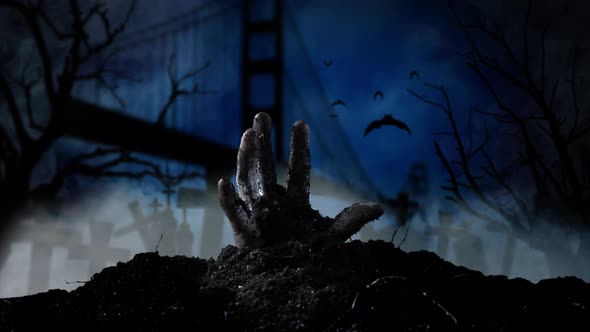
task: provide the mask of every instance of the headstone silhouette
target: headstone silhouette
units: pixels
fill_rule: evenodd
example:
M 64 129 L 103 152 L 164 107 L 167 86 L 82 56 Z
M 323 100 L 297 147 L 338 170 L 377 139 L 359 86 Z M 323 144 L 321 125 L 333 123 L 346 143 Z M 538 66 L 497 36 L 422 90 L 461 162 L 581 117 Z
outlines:
M 438 217 L 439 225 L 435 227 L 431 225 L 427 225 L 425 228 L 425 233 L 432 237 L 436 237 L 438 241 L 436 252 L 441 258 L 448 259 L 448 255 L 450 240 L 449 231 L 450 233 L 451 226 L 453 219 L 452 213 L 445 211 L 439 210 Z
M 68 248 L 72 242 L 78 242 L 81 237 L 79 232 L 65 228 L 52 221 L 34 222 L 19 223 L 13 230 L 14 232 L 10 242 L 32 242 L 32 247 L 28 286 L 28 290 L 29 294 L 33 294 L 49 290 L 49 283 L 51 268 L 51 264 L 53 253 L 53 249 L 59 247 Z
M 512 275 L 515 253 L 517 245 L 518 240 L 511 227 L 512 226 L 506 225 L 488 224 L 487 229 L 492 232 L 500 233 L 505 236 L 506 241 L 502 254 L 501 270 L 501 274 L 506 276 L 510 276 Z
M 145 216 L 142 211 L 138 201 L 135 200 L 127 204 L 133 220 L 132 225 L 128 225 L 114 231 L 112 236 L 119 237 L 134 232 L 138 232 L 146 251 L 153 251 L 162 233 L 157 233 L 157 226 L 153 226 L 158 221 L 160 214 L 162 213 L 155 208 L 155 213 L 150 216 Z M 157 200 L 153 201 L 157 203 Z M 149 205 L 153 205 L 153 203 Z
M 172 209 L 167 208 L 155 216 L 157 216 L 157 221 L 153 225 L 153 227 L 151 231 L 154 237 L 158 237 L 160 239 L 157 235 L 160 234 L 161 238 L 159 242 L 158 251 L 161 255 L 168 256 L 172 256 L 176 255 L 177 227 L 177 221 L 174 216 Z
M 219 206 L 217 192 L 217 183 L 221 177 L 228 175 L 223 172 L 215 171 L 208 172 L 206 179 L 207 183 L 207 198 L 205 201 L 206 207 L 203 219 L 203 226 L 199 246 L 199 257 L 206 259 L 211 257 L 216 258 L 220 251 L 222 242 L 225 217 L 223 210 Z
M 123 227 L 113 232 L 114 236 L 119 237 L 137 231 L 140 235 L 146 251 L 153 251 L 158 243 L 158 252 L 162 255 L 171 256 L 176 255 L 193 256 L 194 237 L 187 219 L 186 212 L 187 208 L 200 207 L 206 207 L 207 203 L 203 202 L 203 198 L 208 198 L 209 194 L 201 190 L 181 187 L 178 191 L 178 207 L 182 209 L 183 213 L 183 218 L 182 223 L 178 223 L 171 207 L 167 207 L 162 210 L 157 210 L 161 205 L 156 198 L 148 205 L 154 210 L 152 215 L 144 215 L 137 201 L 129 202 L 129 209 L 134 220 L 132 224 Z M 220 241 L 216 241 L 215 245 L 220 247 Z M 212 240 L 216 240 L 215 235 Z
M 471 231 L 471 222 L 463 218 L 457 227 L 452 230 L 451 235 L 455 241 L 453 243 L 456 258 L 455 263 L 472 269 L 476 269 L 484 274 L 487 268 L 485 260 L 485 255 L 483 245 L 483 241 Z
M 188 257 L 192 256 L 192 250 L 194 241 L 194 237 L 191 231 L 189 224 L 184 219 L 179 227 L 177 235 L 177 254 L 182 255 Z
M 193 188 L 183 187 L 178 188 L 177 202 L 177 206 L 183 210 L 183 220 L 178 229 L 177 238 L 178 243 L 177 248 L 177 252 L 179 255 L 192 256 L 193 252 L 194 237 L 187 219 L 187 209 L 194 208 L 208 208 L 207 203 L 209 200 L 207 191 Z
M 394 210 L 394 214 L 397 219 L 398 223 L 403 226 L 410 220 L 418 206 L 417 202 L 410 200 L 408 193 L 404 192 L 400 192 L 396 199 L 390 199 L 385 201 L 388 206 Z
M 464 219 L 459 223 L 454 223 L 453 216 L 450 212 L 439 210 L 439 226 L 435 227 L 428 225 L 425 230 L 425 233 L 438 238 L 437 254 L 442 258 L 449 260 L 449 251 L 451 243 L 455 253 L 455 264 L 461 265 L 484 272 L 487 267 L 485 263 L 484 255 L 483 242 L 481 238 L 471 233 L 470 228 L 470 223 Z
M 80 244 L 76 246 L 71 247 L 69 251 L 68 258 L 73 259 L 89 259 L 89 267 L 88 276 L 92 276 L 94 274 L 99 272 L 104 268 L 106 263 L 111 262 L 127 261 L 130 257 L 130 251 L 127 249 L 110 247 L 110 241 L 113 230 L 114 224 L 106 222 L 98 222 L 93 220 L 93 221 L 89 223 L 90 233 L 90 243 L 87 245 Z

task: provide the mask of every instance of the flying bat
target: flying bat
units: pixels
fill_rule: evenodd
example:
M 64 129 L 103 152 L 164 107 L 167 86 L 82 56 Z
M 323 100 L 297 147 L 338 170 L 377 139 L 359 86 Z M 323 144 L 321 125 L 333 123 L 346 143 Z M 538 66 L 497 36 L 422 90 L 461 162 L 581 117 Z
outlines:
M 366 136 L 372 131 L 384 125 L 392 125 L 400 129 L 405 130 L 411 135 L 411 131 L 409 127 L 403 122 L 399 120 L 393 118 L 391 114 L 386 114 L 382 119 L 378 120 L 376 120 L 370 123 L 365 130 L 364 135 L 365 136 Z
M 332 65 L 333 61 L 331 60 L 323 60 L 323 64 L 327 67 L 330 67 Z
M 377 97 L 380 96 L 382 101 L 383 100 L 384 96 L 382 92 L 379 90 L 378 90 L 374 93 L 373 97 L 373 100 L 376 100 Z
M 346 105 L 343 101 L 339 100 L 335 101 L 331 104 L 331 107 L 333 107 L 337 105 L 339 105 L 346 106 Z
M 415 77 L 418 79 L 420 79 L 420 77 L 419 73 L 415 70 L 413 71 L 409 74 L 409 78 L 411 79 Z

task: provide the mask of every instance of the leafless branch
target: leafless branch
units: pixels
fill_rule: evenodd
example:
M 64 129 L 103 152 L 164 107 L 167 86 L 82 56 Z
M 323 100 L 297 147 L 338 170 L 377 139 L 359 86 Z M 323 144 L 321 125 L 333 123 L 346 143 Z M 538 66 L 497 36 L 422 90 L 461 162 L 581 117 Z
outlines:
M 73 38 L 73 33 L 66 31 L 60 30 L 57 25 L 51 17 L 50 19 L 47 9 L 43 6 L 47 2 L 40 1 L 38 5 L 35 9 L 35 14 L 41 18 L 42 22 L 46 24 L 49 29 L 55 36 L 59 40 L 64 41 Z
M 524 62 L 524 66 L 528 68 L 529 62 L 529 33 L 528 35 L 529 29 L 529 25 L 531 13 L 532 5 L 532 0 L 528 0 L 527 2 L 527 6 L 524 23 L 522 28 L 523 32 L 524 56 L 523 54 Z
M 499 96 L 489 79 L 481 70 L 478 66 L 472 63 L 468 63 L 468 65 L 478 76 L 493 97 L 498 107 L 510 117 L 519 128 L 520 135 L 523 139 L 527 155 L 534 159 L 535 162 L 529 163 L 527 164 L 537 184 L 542 183 L 542 177 L 536 165 L 539 164 L 540 167 L 544 169 L 547 177 L 552 180 L 554 187 L 558 192 L 561 191 L 560 185 L 555 179 L 555 177 L 547 166 L 542 160 L 535 158 L 539 154 L 535 146 L 531 135 L 526 123 L 527 119 L 540 120 L 536 118 L 524 118 L 520 116 L 512 109 L 505 104 Z M 543 128 L 539 123 L 539 128 Z
M 112 28 L 108 14 L 108 10 L 102 6 L 97 5 L 91 8 L 87 14 L 82 20 L 83 25 L 87 23 L 95 16 L 98 16 L 103 28 L 105 36 L 103 40 L 91 45 L 88 41 L 86 53 L 80 59 L 82 63 L 86 62 L 95 55 L 98 54 L 113 44 L 116 39 L 125 29 L 137 5 L 137 0 L 133 0 L 130 5 L 123 20 L 119 24 Z
M 165 186 L 176 186 L 186 180 L 204 176 L 203 173 L 198 171 L 188 171 L 186 167 L 181 173 L 173 175 L 162 171 L 160 165 L 142 158 L 132 156 L 130 152 L 117 148 L 102 148 L 100 147 L 90 152 L 78 155 L 68 162 L 66 166 L 58 170 L 56 174 L 49 183 L 44 184 L 33 190 L 32 195 L 35 196 L 45 192 L 53 192 L 60 188 L 66 178 L 75 175 L 79 175 L 96 178 L 112 177 L 117 178 L 124 178 L 138 180 L 150 177 L 159 181 Z M 122 166 L 128 166 L 139 167 L 139 170 L 135 170 L 121 169 Z
M 36 85 L 41 81 L 42 75 L 40 72 L 36 73 L 32 78 L 28 78 L 30 75 L 30 68 L 32 63 L 33 53 L 31 53 L 28 57 L 22 69 L 19 77 L 12 80 L 22 91 L 25 101 L 25 109 L 28 119 L 28 123 L 31 128 L 39 132 L 43 132 L 47 129 L 38 123 L 34 118 L 34 114 L 32 102 L 32 88 Z
M 171 91 L 166 102 L 159 113 L 156 124 L 163 125 L 167 115 L 171 108 L 179 97 L 183 96 L 212 93 L 209 91 L 200 90 L 198 84 L 196 83 L 189 89 L 184 89 L 180 87 L 184 82 L 195 77 L 204 71 L 210 66 L 210 62 L 207 62 L 203 65 L 189 70 L 178 78 L 177 77 L 176 69 L 177 65 L 176 56 L 173 52 L 170 58 L 167 70 L 171 88 Z
M 585 136 L 589 133 L 590 133 L 590 125 L 588 125 L 584 127 L 577 130 L 578 131 L 568 138 L 568 143 L 572 143 Z
M 552 88 L 552 90 L 549 102 L 549 106 L 552 110 L 554 105 L 557 90 L 559 86 L 559 80 L 556 80 Z
M 109 60 L 121 50 L 117 49 L 109 52 L 116 38 L 123 32 L 136 5 L 137 0 L 133 0 L 124 19 L 114 26 L 111 21 L 103 1 L 97 1 L 86 10 L 82 11 L 79 0 L 69 0 L 69 16 L 62 24 L 61 18 L 53 17 L 47 7 L 50 2 L 44 1 L 0 0 L 0 9 L 22 19 L 33 38 L 34 57 L 40 64 L 39 76 L 28 72 L 29 60 L 20 75 L 0 71 L 0 94 L 3 104 L 2 111 L 8 114 L 5 121 L 0 124 L 0 172 L 3 179 L 10 178 L 10 187 L 0 190 L 0 199 L 5 202 L 17 201 L 14 207 L 3 204 L 2 208 L 6 211 L 19 208 L 20 204 L 43 195 L 54 193 L 61 187 L 65 178 L 74 173 L 92 176 L 120 176 L 132 178 L 141 178 L 147 176 L 161 177 L 162 173 L 159 169 L 151 168 L 148 161 L 143 161 L 128 154 L 111 151 L 97 151 L 74 158 L 72 162 L 59 170 L 52 180 L 35 188 L 29 188 L 30 174 L 53 144 L 62 134 L 65 105 L 70 99 L 75 83 L 80 80 L 96 80 L 100 86 L 111 91 L 114 97 L 122 104 L 122 100 L 116 94 L 116 85 L 107 77 L 116 76 L 126 79 L 131 79 L 122 72 L 109 68 L 106 61 L 99 67 L 100 71 L 81 73 L 81 69 L 98 58 Z M 39 117 L 35 117 L 34 103 L 32 99 L 36 85 L 42 82 L 42 89 L 46 95 L 49 114 L 46 121 L 39 122 Z M 68 48 L 63 58 L 54 58 L 49 46 L 56 38 Z M 89 25 L 97 23 L 104 31 L 104 36 L 89 36 Z M 196 172 L 185 172 L 182 177 L 196 176 Z M 33 137 L 33 130 L 40 131 L 39 137 Z
M 4 96 L 7 105 L 6 106 L 9 113 L 17 135 L 18 139 L 22 145 L 26 145 L 31 142 L 31 138 L 25 129 L 24 125 L 18 106 L 15 95 L 14 95 L 9 83 L 7 79 L 2 71 L 0 71 L 0 90 Z
M 497 204 L 483 192 L 472 171 L 469 160 L 473 155 L 473 151 L 467 151 L 464 143 L 456 123 L 449 95 L 444 86 L 431 84 L 424 82 L 425 86 L 435 90 L 443 96 L 444 103 L 437 102 L 422 96 L 410 90 L 408 91 L 419 99 L 442 110 L 447 116 L 453 135 L 457 151 L 459 155 L 459 159 L 456 163 L 461 169 L 467 181 L 467 186 L 483 204 L 503 217 L 507 220 L 515 221 L 516 217 L 511 212 Z M 444 155 L 436 142 L 435 149 L 450 177 L 451 187 L 447 189 L 452 192 L 458 203 L 465 207 L 469 211 L 474 211 L 465 201 L 460 191 L 460 186 L 456 174 L 448 160 Z M 481 151 L 484 145 L 477 151 Z M 485 139 L 484 143 L 487 143 Z
M 406 89 L 409 93 L 420 100 L 437 108 L 438 108 L 444 112 L 447 113 L 448 111 L 441 103 L 434 101 L 422 95 L 419 95 L 414 91 L 410 89 Z M 428 83 L 424 83 L 425 85 Z
M 473 131 L 472 133 L 473 126 L 473 113 L 474 109 L 473 106 L 469 108 L 468 113 L 467 129 L 468 133 L 468 146 L 467 150 L 469 154 L 473 147 Z M 486 141 L 487 139 L 487 132 L 486 134 Z
M 464 210 L 469 213 L 481 219 L 489 222 L 496 223 L 500 224 L 502 222 L 493 218 L 486 214 L 479 212 L 477 209 L 473 208 L 471 204 L 467 202 L 460 189 L 458 183 L 456 174 L 446 158 L 437 142 L 433 142 L 435 149 L 437 155 L 441 161 L 449 176 L 450 177 L 451 187 L 447 189 L 443 186 L 441 186 L 443 189 L 452 193 L 452 195 L 445 195 L 444 198 L 455 203 Z
M 118 86 L 113 80 L 123 80 L 131 82 L 138 83 L 143 80 L 130 76 L 124 71 L 113 69 L 102 67 L 102 66 L 90 73 L 80 74 L 75 76 L 74 79 L 76 81 L 94 81 L 98 83 L 98 88 L 105 90 L 115 99 L 121 108 L 125 108 L 125 102 L 121 96 L 117 92 Z M 107 79 L 107 75 L 112 77 L 108 78 Z
M 49 48 L 42 32 L 43 31 L 37 19 L 38 11 L 35 7 L 26 5 L 19 1 L 15 0 L 5 0 L 0 3 L 0 7 L 5 7 L 13 9 L 23 17 L 32 33 L 41 62 L 43 71 L 43 76 L 45 88 L 45 91 L 50 102 L 54 101 L 56 92 L 54 85 L 53 63 L 49 53 Z
M 492 178 L 505 190 L 506 190 L 515 202 L 520 209 L 523 216 L 525 216 L 527 220 L 530 220 L 530 215 L 529 210 L 526 204 L 523 199 L 519 197 L 513 189 L 506 181 L 504 177 L 498 170 L 495 164 L 489 155 L 484 149 L 483 154 L 488 165 L 481 168 Z
M 14 158 L 18 153 L 18 152 L 12 141 L 12 140 L 9 135 L 6 131 L 4 127 L 0 125 L 0 150 L 2 153 L 2 159 L 6 161 L 8 164 L 8 161 L 14 159 Z
M 577 209 L 583 204 L 579 201 L 582 190 L 578 175 L 571 156 L 568 150 L 568 145 L 571 140 L 561 132 L 566 119 L 560 119 L 552 106 L 553 96 L 549 97 L 550 101 L 547 101 L 544 89 L 544 59 L 542 61 L 542 83 L 540 88 L 534 81 L 530 67 L 524 62 L 517 58 L 512 47 L 505 37 L 504 32 L 492 31 L 480 25 L 474 27 L 466 26 L 453 10 L 459 26 L 463 31 L 471 46 L 472 52 L 465 54 L 470 63 L 470 67 L 481 77 L 485 77 L 479 68 L 480 65 L 499 75 L 531 98 L 537 106 L 537 110 L 547 124 L 546 131 L 549 137 L 551 144 L 559 158 L 562 168 L 566 175 L 566 181 L 570 197 L 564 200 L 572 202 L 570 207 Z M 522 78 L 518 77 L 504 66 L 483 56 L 476 44 L 469 31 L 474 28 L 486 34 L 507 56 L 511 64 L 517 68 Z M 548 26 L 546 26 L 541 35 L 542 39 L 541 56 L 544 58 L 545 39 Z
M 458 26 L 463 32 L 471 48 L 471 52 L 462 54 L 465 58 L 475 64 L 481 64 L 491 70 L 498 73 L 502 77 L 512 84 L 525 92 L 534 94 L 535 92 L 523 81 L 513 76 L 509 71 L 497 64 L 497 62 L 489 59 L 482 55 L 482 53 L 476 43 L 469 30 L 475 28 L 480 30 L 489 35 L 492 39 L 501 44 L 504 44 L 505 39 L 492 32 L 481 25 L 471 26 L 464 23 L 459 17 L 456 12 L 452 9 L 457 21 Z M 514 55 L 509 47 L 507 51 L 515 59 Z M 522 65 L 518 64 L 519 68 Z
M 570 89 L 572 98 L 572 102 L 574 110 L 574 118 L 572 127 L 567 137 L 568 142 L 571 142 L 573 137 L 577 134 L 576 131 L 578 128 L 579 122 L 579 118 L 581 111 L 579 102 L 578 98 L 577 87 L 577 61 L 578 46 L 574 45 L 572 52 L 572 62 L 570 74 L 570 79 L 567 81 L 570 85 Z

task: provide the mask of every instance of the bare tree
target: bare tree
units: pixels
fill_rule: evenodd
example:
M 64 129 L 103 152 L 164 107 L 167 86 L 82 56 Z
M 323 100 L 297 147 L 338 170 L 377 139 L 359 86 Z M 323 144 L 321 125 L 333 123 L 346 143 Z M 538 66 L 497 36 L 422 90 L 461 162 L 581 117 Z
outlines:
M 450 6 L 456 22 L 469 46 L 468 51 L 461 54 L 467 65 L 480 81 L 493 100 L 496 109 L 489 111 L 471 107 L 465 131 L 457 122 L 452 103 L 446 88 L 442 85 L 424 83 L 426 89 L 434 92 L 441 98 L 433 98 L 412 90 L 407 90 L 416 98 L 443 111 L 447 117 L 451 130 L 442 134 L 451 138 L 457 151 L 456 155 L 445 153 L 438 142 L 434 142 L 435 150 L 449 177 L 448 184 L 441 187 L 448 193 L 446 197 L 474 216 L 497 225 L 510 225 L 510 231 L 533 246 L 542 250 L 550 247 L 546 240 L 539 241 L 531 234 L 542 219 L 587 234 L 590 227 L 588 219 L 590 197 L 588 193 L 590 183 L 583 181 L 589 165 L 582 159 L 575 145 L 587 138 L 590 131 L 590 119 L 581 102 L 580 95 L 581 86 L 579 67 L 583 60 L 578 40 L 572 43 L 570 61 L 560 70 L 548 64 L 547 36 L 550 30 L 550 22 L 535 19 L 532 1 L 528 1 L 523 12 L 523 19 L 515 31 L 511 31 L 504 25 L 495 24 L 486 18 L 475 23 L 466 21 Z M 499 129 L 494 138 L 510 145 L 517 151 L 517 158 L 508 158 L 493 153 L 487 123 Z M 480 144 L 474 144 L 473 123 L 475 117 L 486 126 Z M 516 185 L 516 171 L 521 178 L 524 173 L 534 189 L 532 194 Z M 506 95 L 506 88 L 517 92 L 522 99 L 519 106 L 513 106 L 514 99 Z M 582 235 L 580 256 L 586 254 L 587 241 Z M 493 191 L 502 191 L 502 201 L 492 194 Z M 562 243 L 565 253 L 574 254 L 567 248 L 570 243 Z
M 115 41 L 124 31 L 136 7 L 136 0 L 132 0 L 122 19 L 115 24 L 108 9 L 101 0 L 91 4 L 77 0 L 69 0 L 62 5 L 60 15 L 55 15 L 47 1 L 28 2 L 15 0 L 0 0 L 0 14 L 4 17 L 14 17 L 22 26 L 33 46 L 26 55 L 26 60 L 15 68 L 5 59 L 0 71 L 0 112 L 5 112 L 7 121 L 0 121 L 0 210 L 6 219 L 10 219 L 27 203 L 56 194 L 68 176 L 79 174 L 93 177 L 112 176 L 139 179 L 149 176 L 173 184 L 202 174 L 186 170 L 176 175 L 164 174 L 158 165 L 118 148 L 100 148 L 69 158 L 66 165 L 61 165 L 49 181 L 37 184 L 32 181 L 33 172 L 44 156 L 64 134 L 63 124 L 74 87 L 85 82 L 95 82 L 99 88 L 106 90 L 123 105 L 123 100 L 117 94 L 117 86 L 113 79 L 138 80 L 110 65 L 113 59 L 125 50 L 116 46 Z M 168 73 L 172 88 L 168 99 L 155 122 L 162 124 L 169 110 L 178 98 L 185 95 L 201 93 L 197 86 L 184 89 L 182 84 L 206 69 L 209 64 L 177 75 L 175 57 L 171 56 Z M 40 94 L 45 102 L 40 103 L 33 98 Z M 60 45 L 60 52 L 53 51 L 54 45 Z M 11 52 L 1 52 L 8 59 Z

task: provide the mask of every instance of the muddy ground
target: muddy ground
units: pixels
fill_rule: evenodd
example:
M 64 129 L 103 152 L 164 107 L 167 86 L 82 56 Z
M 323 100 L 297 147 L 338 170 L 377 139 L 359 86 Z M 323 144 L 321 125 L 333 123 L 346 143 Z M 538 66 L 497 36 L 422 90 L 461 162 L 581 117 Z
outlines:
M 55 290 L 30 296 L 0 300 L 0 331 L 84 331 L 95 330 L 154 331 L 191 330 L 246 331 L 269 330 L 367 331 L 372 330 L 409 331 L 590 331 L 590 285 L 577 278 L 571 277 L 544 280 L 536 284 L 523 279 L 508 279 L 502 276 L 485 276 L 478 272 L 455 266 L 426 251 L 406 253 L 391 244 L 380 241 L 353 241 L 325 251 L 296 241 L 277 247 L 254 250 L 241 249 L 231 246 L 224 248 L 216 260 L 161 256 L 156 253 L 140 253 L 131 260 L 105 269 L 74 291 Z

